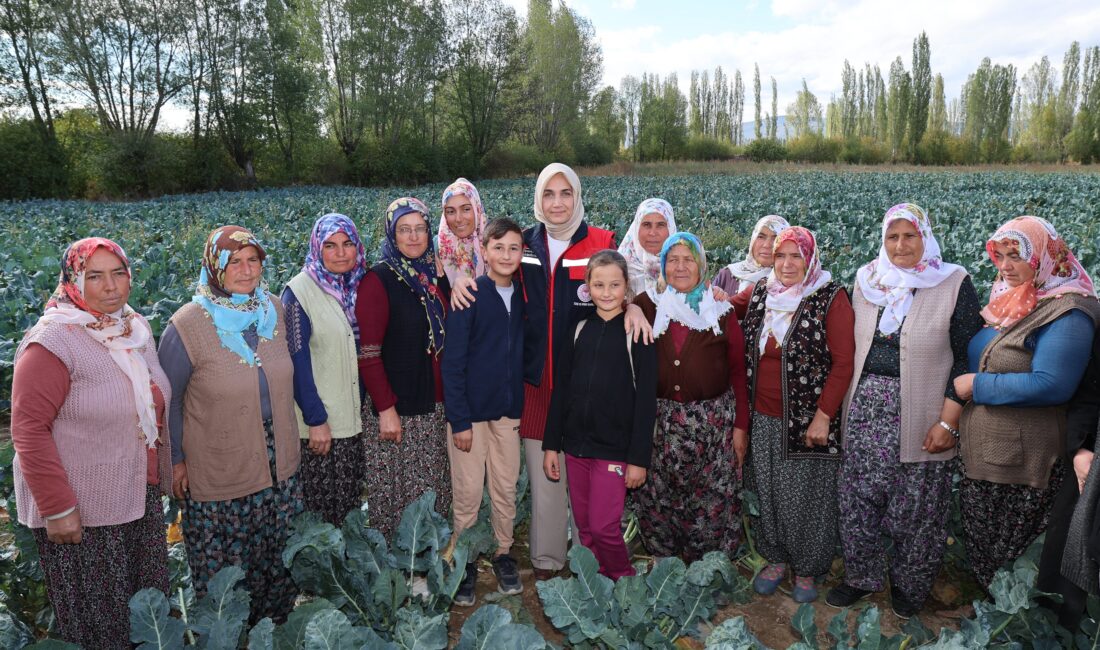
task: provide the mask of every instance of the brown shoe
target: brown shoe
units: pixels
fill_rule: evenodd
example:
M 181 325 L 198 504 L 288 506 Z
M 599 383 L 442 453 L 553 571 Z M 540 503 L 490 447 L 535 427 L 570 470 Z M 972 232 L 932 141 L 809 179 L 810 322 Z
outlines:
M 534 568 L 533 571 L 536 581 L 546 581 L 552 579 L 558 572 L 548 569 Z

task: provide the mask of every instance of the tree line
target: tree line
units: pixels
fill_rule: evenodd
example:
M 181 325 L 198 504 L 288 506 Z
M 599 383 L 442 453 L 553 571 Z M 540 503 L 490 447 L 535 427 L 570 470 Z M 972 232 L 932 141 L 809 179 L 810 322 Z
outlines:
M 0 0 L 0 108 L 0 198 L 142 196 L 171 192 L 314 183 L 386 184 L 448 179 L 459 174 L 480 176 L 530 173 L 554 158 L 582 166 L 628 160 L 755 158 L 861 162 L 906 161 L 937 164 L 1019 160 L 1090 162 L 1100 156 L 1100 51 L 1072 44 L 1059 74 L 1045 57 L 1017 81 L 1016 69 L 983 61 L 957 97 L 947 102 L 942 75 L 931 75 L 929 43 L 924 33 L 915 40 L 909 71 L 899 56 L 885 78 L 877 66 L 843 67 L 841 95 L 822 105 L 804 82 L 780 124 L 777 79 L 770 77 L 771 105 L 764 106 L 760 66 L 753 64 L 752 138 L 745 135 L 747 82 L 739 70 L 693 71 L 686 97 L 675 74 L 628 76 L 617 86 L 600 87 L 603 57 L 591 23 L 568 6 L 548 0 L 529 0 L 525 19 L 500 0 Z M 187 132 L 165 129 L 167 112 L 186 113 Z

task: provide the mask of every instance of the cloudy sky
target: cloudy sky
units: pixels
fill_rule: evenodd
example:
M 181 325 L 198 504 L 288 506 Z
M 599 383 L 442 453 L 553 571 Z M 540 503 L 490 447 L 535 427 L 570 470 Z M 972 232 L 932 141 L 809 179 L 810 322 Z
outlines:
M 592 21 L 604 54 L 604 83 L 616 86 L 626 74 L 677 72 L 686 93 L 692 69 L 712 69 L 720 64 L 728 74 L 739 68 L 747 86 L 746 119 L 751 119 L 753 63 L 760 63 L 765 110 L 770 102 L 769 77 L 777 78 L 780 112 L 793 100 L 803 78 L 823 105 L 840 90 L 840 74 L 846 58 L 858 69 L 866 62 L 879 65 L 886 78 L 890 63 L 900 54 L 908 70 L 911 66 L 912 41 L 923 29 L 930 39 L 932 72 L 944 74 L 948 98 L 957 96 L 966 78 L 987 55 L 994 63 L 1015 64 L 1020 76 L 1045 54 L 1060 71 L 1063 55 L 1072 41 L 1079 41 L 1082 47 L 1100 45 L 1100 3 L 1096 0 L 916 0 L 905 2 L 872 0 L 567 0 L 567 4 Z M 525 15 L 527 0 L 506 0 Z

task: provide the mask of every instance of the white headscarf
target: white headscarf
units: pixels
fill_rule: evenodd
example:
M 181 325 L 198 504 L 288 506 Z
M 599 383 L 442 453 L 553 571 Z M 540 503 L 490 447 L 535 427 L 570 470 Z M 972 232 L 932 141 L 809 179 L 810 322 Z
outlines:
M 552 163 L 544 168 L 537 179 L 534 198 L 534 213 L 535 219 L 544 225 L 550 237 L 560 241 L 569 241 L 584 219 L 585 212 L 582 199 L 580 179 L 570 167 L 560 163 Z M 552 224 L 544 215 L 542 209 L 542 196 L 547 184 L 551 178 L 558 174 L 562 174 L 573 188 L 574 202 L 573 213 L 568 221 L 562 224 Z
M 859 269 L 856 278 L 862 294 L 869 302 L 883 308 L 878 327 L 881 334 L 890 335 L 899 330 L 912 304 L 913 289 L 934 287 L 958 270 L 966 271 L 960 266 L 943 262 L 940 248 L 931 228 L 930 222 L 924 210 L 915 204 L 907 203 L 893 206 L 886 213 L 883 219 L 881 229 L 882 244 L 877 258 Z M 902 219 L 908 221 L 915 227 L 922 240 L 924 248 L 920 261 L 912 269 L 899 268 L 890 261 L 886 248 L 886 233 L 891 224 Z
M 812 232 L 802 227 L 791 227 L 786 229 L 777 236 L 773 246 L 773 251 L 777 251 L 782 244 L 788 240 L 796 242 L 800 254 L 807 264 L 806 274 L 802 281 L 786 288 L 777 277 L 773 268 L 767 278 L 767 285 L 766 309 L 759 339 L 759 352 L 764 353 L 769 337 L 773 336 L 781 344 L 783 343 L 796 311 L 803 300 L 812 295 L 820 288 L 831 280 L 830 272 L 823 270 L 817 250 L 816 240 Z
M 669 235 L 675 234 L 677 230 L 673 209 L 667 201 L 659 198 L 648 198 L 639 204 L 633 221 L 618 251 L 627 261 L 630 287 L 635 296 L 656 287 L 658 279 L 661 274 L 661 266 L 659 254 L 651 254 L 643 247 L 639 237 L 640 225 L 645 216 L 656 213 L 662 215 L 667 223 Z
M 744 260 L 730 264 L 727 267 L 733 276 L 744 283 L 753 284 L 767 276 L 771 268 L 760 265 L 755 259 L 753 252 L 754 245 L 760 233 L 766 228 L 770 230 L 777 235 L 791 225 L 780 215 L 768 215 L 761 218 L 756 222 L 749 241 L 748 251 Z
M 663 245 L 660 255 L 661 274 L 659 283 L 647 292 L 657 307 L 653 327 L 653 338 L 661 336 L 673 320 L 693 330 L 700 331 L 710 330 L 715 336 L 721 333 L 722 319 L 733 307 L 728 301 L 716 301 L 708 284 L 705 280 L 707 268 L 705 251 L 699 239 L 690 233 L 681 231 L 669 236 Z M 687 292 L 681 293 L 668 284 L 664 269 L 668 253 L 676 245 L 683 245 L 690 251 L 699 268 L 699 282 Z

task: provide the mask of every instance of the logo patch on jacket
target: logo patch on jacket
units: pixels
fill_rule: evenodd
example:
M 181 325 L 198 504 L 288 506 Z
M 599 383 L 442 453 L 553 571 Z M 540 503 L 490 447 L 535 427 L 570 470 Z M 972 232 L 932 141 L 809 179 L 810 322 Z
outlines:
M 624 470 L 622 464 L 608 464 L 608 471 L 616 474 L 621 477 L 624 476 Z
M 582 283 L 577 290 L 577 296 L 579 300 L 586 303 L 591 302 L 591 295 L 586 283 Z

